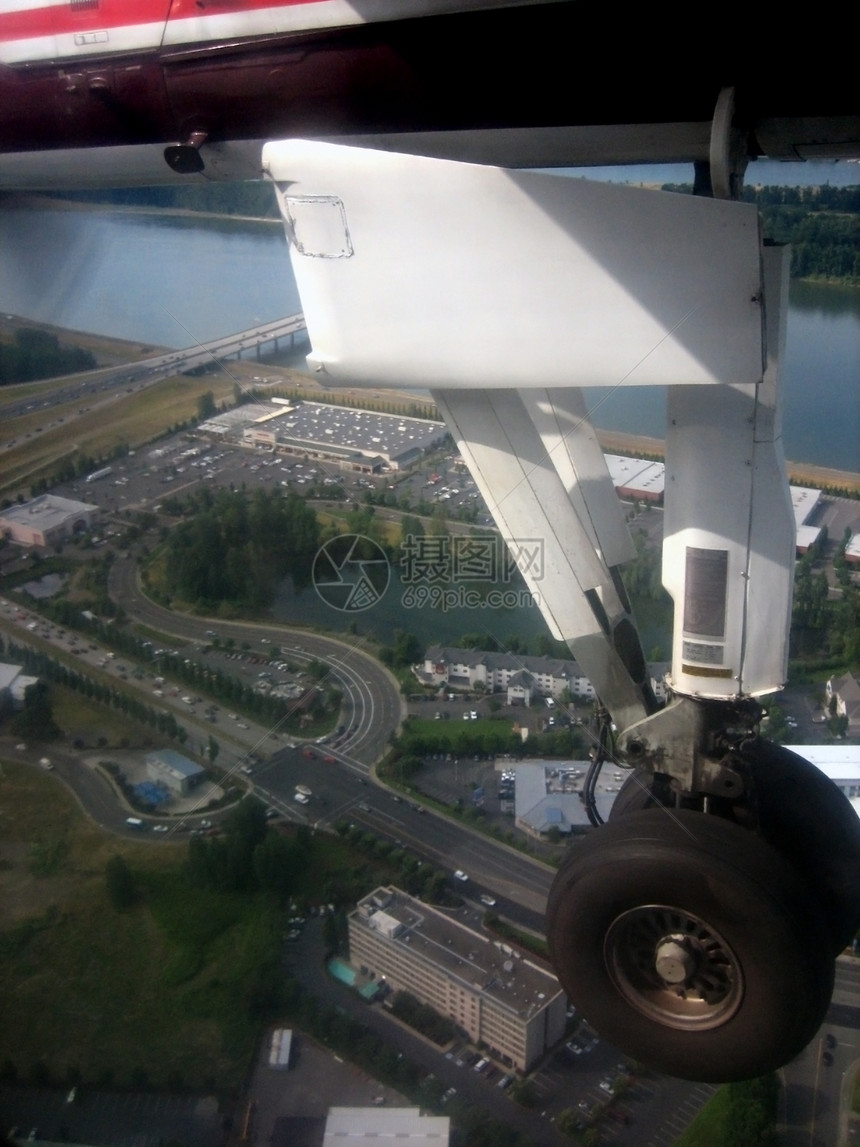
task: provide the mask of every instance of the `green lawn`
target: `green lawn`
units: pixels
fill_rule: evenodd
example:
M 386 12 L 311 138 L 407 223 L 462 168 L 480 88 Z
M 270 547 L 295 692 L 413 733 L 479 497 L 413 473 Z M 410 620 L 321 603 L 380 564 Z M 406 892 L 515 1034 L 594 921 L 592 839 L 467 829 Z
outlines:
M 158 845 L 122 841 L 98 830 L 84 817 L 77 804 L 51 775 L 5 763 L 0 780 L 0 1064 L 14 1064 L 20 1077 L 32 1077 L 34 1065 L 43 1063 L 54 1077 L 67 1078 L 77 1072 L 86 1080 L 111 1080 L 118 1084 L 183 1082 L 199 1086 L 230 1088 L 241 1083 L 259 1032 L 258 1004 L 280 952 L 281 915 L 261 897 L 211 893 L 189 885 L 180 874 L 186 845 Z M 141 903 L 118 913 L 108 900 L 104 875 L 105 861 L 117 852 L 125 858 L 142 888 Z
M 284 978 L 280 967 L 284 912 L 262 894 L 215 892 L 193 884 L 183 875 L 188 843 L 128 840 L 107 834 L 89 821 L 72 795 L 50 772 L 0 760 L 0 1072 L 13 1066 L 20 1078 L 42 1081 L 45 1076 L 131 1086 L 177 1084 L 231 1091 L 242 1084 L 264 1023 L 277 1009 Z M 345 840 L 328 834 L 310 834 L 305 843 L 307 862 L 296 876 L 293 894 L 300 904 L 355 899 L 395 876 L 391 864 L 353 852 Z M 105 875 L 106 862 L 120 854 L 140 889 L 139 903 L 119 912 L 109 900 Z
M 674 1147 L 742 1147 L 742 1145 L 729 1142 L 725 1137 L 725 1126 L 730 1104 L 729 1089 L 723 1086 L 702 1110 L 683 1135 L 677 1141 Z

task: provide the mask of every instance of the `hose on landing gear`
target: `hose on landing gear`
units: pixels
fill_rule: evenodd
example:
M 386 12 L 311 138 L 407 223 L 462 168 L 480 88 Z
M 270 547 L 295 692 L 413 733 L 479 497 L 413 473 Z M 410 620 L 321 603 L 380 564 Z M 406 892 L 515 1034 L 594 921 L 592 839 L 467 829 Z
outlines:
M 599 724 L 599 729 L 597 745 L 583 786 L 582 799 L 589 821 L 594 827 L 599 827 L 605 823 L 597 808 L 596 799 L 596 787 L 603 764 L 611 754 L 612 735 L 611 730 L 611 720 L 609 712 L 600 704 L 596 710 L 596 718 Z

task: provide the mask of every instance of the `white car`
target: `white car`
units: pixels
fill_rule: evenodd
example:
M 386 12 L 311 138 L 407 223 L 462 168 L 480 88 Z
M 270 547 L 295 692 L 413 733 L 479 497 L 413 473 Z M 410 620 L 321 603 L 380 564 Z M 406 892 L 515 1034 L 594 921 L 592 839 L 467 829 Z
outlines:
M 309 797 L 302 793 L 297 791 L 293 796 L 294 801 L 303 805 L 309 803 Z
M 483 894 L 479 897 L 482 904 L 488 907 L 494 907 L 496 904 L 496 900 L 491 896 L 487 894 Z
M 458 869 L 453 874 L 455 879 L 459 881 L 464 883 L 468 881 L 469 879 L 468 875 L 463 871 Z

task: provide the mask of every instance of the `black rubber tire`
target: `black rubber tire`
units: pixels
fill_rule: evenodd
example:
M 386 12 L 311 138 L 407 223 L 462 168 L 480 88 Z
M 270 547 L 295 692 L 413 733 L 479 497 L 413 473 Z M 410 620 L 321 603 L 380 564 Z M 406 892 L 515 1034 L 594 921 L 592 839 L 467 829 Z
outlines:
M 788 1062 L 811 1040 L 823 1020 L 831 996 L 834 971 L 828 936 L 804 880 L 789 863 L 755 834 L 703 813 L 656 808 L 633 812 L 573 845 L 553 884 L 548 903 L 547 932 L 551 958 L 564 990 L 599 1033 L 628 1055 L 665 1074 L 698 1081 L 723 1082 L 760 1076 Z M 669 989 L 656 976 L 653 956 L 666 934 L 689 936 L 699 947 L 700 981 L 713 998 Z
M 780 745 L 761 739 L 746 751 L 745 760 L 749 763 L 753 789 L 753 815 L 759 831 L 766 841 L 785 856 L 806 878 L 822 908 L 832 937 L 832 953 L 837 954 L 850 944 L 860 926 L 860 820 L 847 798 L 821 771 L 801 757 Z
M 756 829 L 767 842 L 784 855 L 807 881 L 821 907 L 832 938 L 832 953 L 836 955 L 851 943 L 860 928 L 860 819 L 845 796 L 820 770 L 790 750 L 760 738 L 744 748 L 743 758 L 751 791 L 748 814 L 745 805 L 739 806 L 738 819 L 745 827 Z M 659 799 L 659 780 L 644 770 L 627 777 L 609 813 L 610 823 L 631 813 L 669 802 Z M 730 817 L 731 805 L 724 801 L 725 815 Z
M 661 803 L 653 790 L 655 782 L 654 775 L 646 770 L 639 770 L 632 773 L 624 782 L 612 805 L 607 822 L 614 821 L 630 812 L 639 811 L 654 807 Z

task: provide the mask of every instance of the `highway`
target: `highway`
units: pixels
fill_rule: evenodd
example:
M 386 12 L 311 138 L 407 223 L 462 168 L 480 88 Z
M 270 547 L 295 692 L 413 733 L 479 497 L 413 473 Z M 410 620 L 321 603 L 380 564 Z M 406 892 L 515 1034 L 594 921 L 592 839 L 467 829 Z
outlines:
M 277 351 L 279 343 L 288 339 L 291 347 L 297 337 L 306 331 L 304 315 L 295 314 L 203 343 L 196 343 L 179 350 L 163 351 L 136 361 L 76 374 L 65 383 L 61 382 L 44 399 L 34 398 L 29 392 L 18 401 L 4 405 L 4 416 L 8 421 L 42 407 L 48 409 L 68 403 L 90 401 L 120 387 L 134 389 L 157 382 L 166 376 L 173 375 L 249 353 L 257 356 L 265 345 L 271 344 Z

